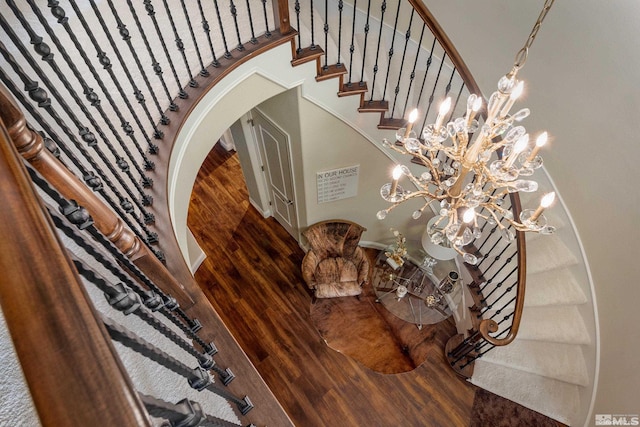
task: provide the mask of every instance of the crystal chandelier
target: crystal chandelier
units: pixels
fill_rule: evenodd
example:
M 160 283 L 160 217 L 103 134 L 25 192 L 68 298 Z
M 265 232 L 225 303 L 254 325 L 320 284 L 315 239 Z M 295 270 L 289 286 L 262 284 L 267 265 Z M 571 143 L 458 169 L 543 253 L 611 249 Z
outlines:
M 406 127 L 397 131 L 395 144 L 384 139 L 383 146 L 412 157 L 428 169 L 419 176 L 414 176 L 406 165 L 397 165 L 392 172 L 393 181 L 383 185 L 380 191 L 381 197 L 393 204 L 377 213 L 377 219 L 384 219 L 391 210 L 407 200 L 422 198 L 427 202 L 412 214 L 413 219 L 419 219 L 429 205 L 438 215 L 427 231 L 433 243 L 450 247 L 463 256 L 464 261 L 472 265 L 477 263 L 477 257 L 463 249 L 481 235 L 480 226 L 484 223 L 496 224 L 503 236 L 509 240 L 515 239 L 512 229 L 550 234 L 556 229 L 548 224 L 543 211 L 553 203 L 556 193 L 547 193 L 541 200 L 537 209 L 524 209 L 516 219 L 511 210 L 503 206 L 503 200 L 509 193 L 537 191 L 538 183 L 527 178 L 544 163 L 538 153 L 548 140 L 547 132 L 540 133 L 532 145 L 529 134 L 519 123 L 531 113 L 526 107 L 512 114 L 511 109 L 523 90 L 523 83 L 515 77 L 526 61 L 528 51 L 553 1 L 547 0 L 524 46 L 517 54 L 512 69 L 499 80 L 496 91 L 489 97 L 483 126 L 479 124 L 476 116 L 482 108 L 483 98 L 471 93 L 467 101 L 465 116 L 443 123 L 451 107 L 451 98 L 445 99 L 440 106 L 435 123 L 427 125 L 418 136 L 412 127 L 418 116 L 418 110 L 411 111 Z M 416 186 L 416 191 L 408 191 L 398 184 L 403 175 Z

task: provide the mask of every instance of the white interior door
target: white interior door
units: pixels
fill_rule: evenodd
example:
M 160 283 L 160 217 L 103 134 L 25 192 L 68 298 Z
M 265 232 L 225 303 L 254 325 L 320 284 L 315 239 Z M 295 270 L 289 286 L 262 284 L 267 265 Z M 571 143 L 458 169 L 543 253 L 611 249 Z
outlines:
M 261 156 L 273 215 L 277 220 L 292 236 L 297 237 L 297 216 L 294 189 L 289 139 L 287 135 L 258 111 L 254 109 L 253 116 L 253 125 Z

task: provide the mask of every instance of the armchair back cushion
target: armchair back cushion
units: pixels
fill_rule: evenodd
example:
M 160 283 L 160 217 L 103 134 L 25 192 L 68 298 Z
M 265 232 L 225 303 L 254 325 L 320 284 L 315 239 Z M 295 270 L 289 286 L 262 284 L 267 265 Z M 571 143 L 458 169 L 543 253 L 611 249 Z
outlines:
M 361 236 L 365 228 L 352 222 L 340 220 L 332 220 L 318 223 L 313 225 L 303 233 L 310 245 L 310 249 L 303 260 L 302 270 L 304 278 L 310 288 L 315 290 L 315 297 L 322 298 L 357 295 L 361 293 L 361 287 L 367 281 L 369 269 L 369 263 L 363 251 L 358 245 Z

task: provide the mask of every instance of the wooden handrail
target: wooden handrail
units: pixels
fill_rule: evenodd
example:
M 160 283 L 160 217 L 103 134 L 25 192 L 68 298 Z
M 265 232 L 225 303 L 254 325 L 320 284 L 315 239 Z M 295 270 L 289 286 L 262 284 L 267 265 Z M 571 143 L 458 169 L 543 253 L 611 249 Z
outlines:
M 494 338 L 490 334 L 498 331 L 498 326 L 495 321 L 488 319 L 482 320 L 479 325 L 479 332 L 484 339 L 495 346 L 503 346 L 512 342 L 517 335 L 524 306 L 526 283 L 526 244 L 524 232 L 516 231 L 517 251 L 518 274 L 515 306 L 510 330 L 505 338 Z M 409 0 L 409 2 L 424 21 L 449 57 L 471 93 L 483 96 L 477 83 L 459 53 L 434 17 L 421 0 Z M 513 192 L 510 196 L 514 218 L 518 218 L 521 211 L 521 205 L 519 195 Z
M 112 210 L 45 148 L 42 136 L 27 127 L 25 116 L 16 102 L 4 86 L 0 84 L 0 117 L 4 122 L 11 138 L 20 154 L 27 160 L 59 191 L 68 199 L 75 200 L 90 213 L 97 228 L 139 267 L 149 277 L 164 291 L 173 295 L 184 309 L 193 305 L 193 299 L 185 290 L 182 284 L 178 282 L 142 241 L 136 236 Z
M 99 425 L 122 426 L 152 426 L 148 416 L 116 353 L 106 332 L 97 319 L 87 294 L 36 194 L 19 155 L 13 146 L 4 124 L 0 120 L 0 192 L 4 199 L 0 209 L 0 267 L 4 277 L 0 284 L 0 304 L 36 408 L 43 426 L 80 426 Z

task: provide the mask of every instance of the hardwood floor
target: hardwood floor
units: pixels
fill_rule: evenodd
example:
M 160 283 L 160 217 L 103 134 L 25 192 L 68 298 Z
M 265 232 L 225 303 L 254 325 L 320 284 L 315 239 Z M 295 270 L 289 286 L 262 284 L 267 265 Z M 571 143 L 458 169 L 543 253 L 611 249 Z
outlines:
M 227 153 L 217 144 L 208 157 L 199 173 L 192 196 L 188 220 L 189 227 L 208 257 L 196 273 L 196 279 L 213 305 L 296 426 L 467 426 L 469 421 L 476 388 L 457 376 L 447 365 L 441 351 L 431 351 L 423 364 L 411 372 L 389 375 L 377 373 L 327 346 L 311 322 L 310 313 L 311 296 L 301 276 L 300 265 L 304 254 L 297 244 L 273 218 L 265 219 L 250 205 L 237 157 Z

